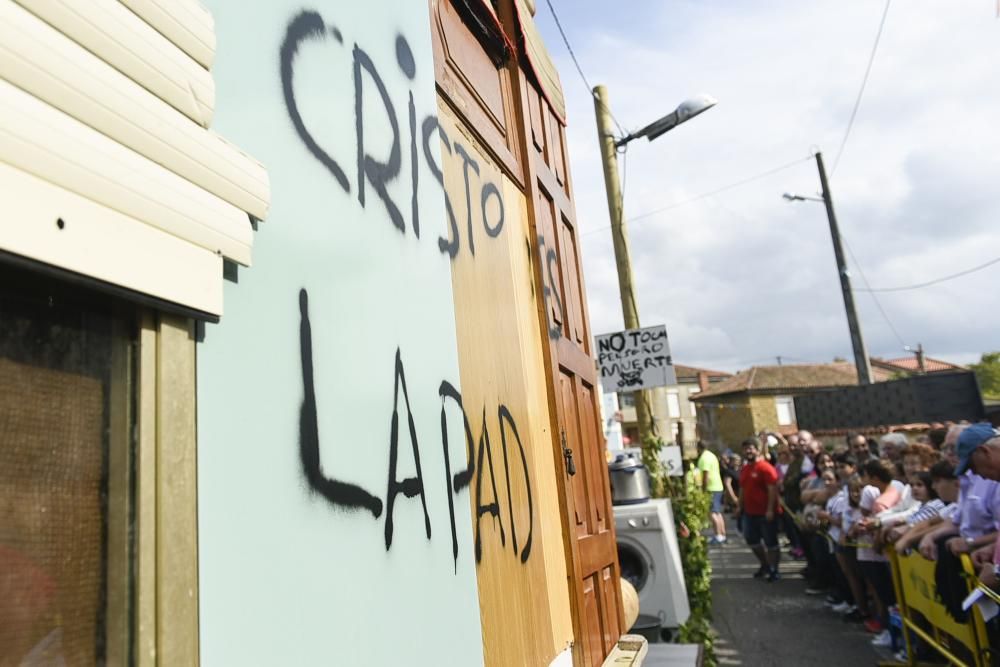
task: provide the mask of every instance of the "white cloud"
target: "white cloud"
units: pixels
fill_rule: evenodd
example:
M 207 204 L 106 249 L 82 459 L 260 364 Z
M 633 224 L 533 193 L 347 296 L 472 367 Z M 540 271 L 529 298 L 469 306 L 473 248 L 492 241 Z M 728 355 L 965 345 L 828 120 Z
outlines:
M 607 84 L 615 116 L 632 130 L 673 109 L 680 100 L 702 90 L 719 98 L 719 106 L 652 143 L 634 141 L 627 155 L 626 219 L 682 201 L 807 155 L 813 145 L 821 147 L 831 170 L 861 81 L 884 5 L 872 0 L 755 3 L 635 2 L 614 6 L 617 15 L 609 18 L 606 1 L 554 2 L 591 84 Z M 893 3 L 861 108 L 831 186 L 843 232 L 873 287 L 909 284 L 949 274 L 1000 255 L 1000 199 L 991 187 L 1000 171 L 1000 87 L 996 86 L 1000 23 L 986 0 L 912 0 Z M 780 355 L 787 359 L 823 360 L 850 355 L 850 346 L 823 205 L 783 202 L 781 192 L 815 193 L 819 188 L 814 162 L 803 160 L 800 164 L 755 182 L 628 223 L 642 323 L 667 323 L 677 360 L 732 369 Z M 543 4 L 537 19 L 560 70 L 569 107 L 569 146 L 594 332 L 616 330 L 622 323 L 592 102 L 577 74 Z M 968 361 L 1000 345 L 996 332 L 998 266 L 958 280 L 922 290 L 879 295 L 883 306 L 906 345 L 922 342 L 930 355 Z M 867 293 L 855 294 L 871 354 L 902 357 L 901 344 Z M 863 287 L 857 270 L 851 266 L 855 287 Z

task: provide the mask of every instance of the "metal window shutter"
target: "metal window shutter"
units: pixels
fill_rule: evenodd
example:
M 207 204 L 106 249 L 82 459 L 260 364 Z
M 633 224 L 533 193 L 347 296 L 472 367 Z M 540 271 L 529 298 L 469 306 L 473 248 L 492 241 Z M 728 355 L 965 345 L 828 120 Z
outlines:
M 67 0 L 0 0 L 0 189 L 7 204 L 0 216 L 0 250 L 214 316 L 222 315 L 222 259 L 250 265 L 253 236 L 250 218 L 264 219 L 271 195 L 264 167 L 206 128 L 214 105 L 214 86 L 208 69 L 215 54 L 213 17 L 194 0 L 90 0 L 85 7 Z

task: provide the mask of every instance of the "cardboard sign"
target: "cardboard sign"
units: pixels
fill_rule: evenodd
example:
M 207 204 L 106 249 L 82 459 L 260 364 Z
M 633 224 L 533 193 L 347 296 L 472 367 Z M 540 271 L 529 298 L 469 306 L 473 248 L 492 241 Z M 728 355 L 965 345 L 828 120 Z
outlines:
M 677 384 L 676 376 L 673 366 L 665 325 L 660 325 L 596 336 L 597 357 L 602 387 L 607 392 L 633 391 Z
M 676 445 L 669 445 L 661 448 L 659 455 L 660 461 L 669 476 L 683 476 L 683 460 L 681 447 Z

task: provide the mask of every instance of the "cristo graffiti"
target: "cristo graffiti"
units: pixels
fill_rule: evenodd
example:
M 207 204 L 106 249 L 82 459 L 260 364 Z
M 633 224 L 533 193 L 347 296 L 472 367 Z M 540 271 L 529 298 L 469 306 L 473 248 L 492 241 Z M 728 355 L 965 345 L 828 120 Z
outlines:
M 467 147 L 447 136 L 434 113 L 423 116 L 418 137 L 416 108 L 412 90 L 407 90 L 407 136 L 402 136 L 401 124 L 392 95 L 378 66 L 364 49 L 356 43 L 349 48 L 340 29 L 328 23 L 315 11 L 302 11 L 289 22 L 280 51 L 280 70 L 283 98 L 291 121 L 299 137 L 311 155 L 324 166 L 338 186 L 347 194 L 355 192 L 358 203 L 363 209 L 369 204 L 368 189 L 373 190 L 394 227 L 402 234 L 407 234 L 408 226 L 403 211 L 405 205 L 393 199 L 387 186 L 403 177 L 402 141 L 407 141 L 410 197 L 409 208 L 409 228 L 418 240 L 421 233 L 417 196 L 419 185 L 418 138 L 421 143 L 422 156 L 440 188 L 444 190 L 443 171 L 433 158 L 432 142 L 437 134 L 443 151 L 461 158 L 465 188 L 466 218 L 464 231 L 469 254 L 475 255 L 474 209 L 480 211 L 484 234 L 490 238 L 497 238 L 504 228 L 505 210 L 501 190 L 495 182 L 483 181 L 474 193 L 470 173 L 479 174 L 479 165 Z M 300 112 L 294 88 L 295 70 L 299 48 L 308 40 L 329 40 L 350 50 L 352 67 L 354 124 L 352 129 L 355 150 L 350 176 L 329 147 L 321 146 L 307 126 Z M 387 155 L 372 155 L 366 142 L 366 129 L 372 113 L 382 115 L 388 122 L 392 136 Z M 462 246 L 461 230 L 449 194 L 444 192 L 450 235 L 436 239 L 441 252 L 454 259 Z M 395 36 L 396 65 L 409 82 L 416 77 L 416 66 L 411 48 L 404 36 Z M 373 100 L 371 87 L 378 94 Z

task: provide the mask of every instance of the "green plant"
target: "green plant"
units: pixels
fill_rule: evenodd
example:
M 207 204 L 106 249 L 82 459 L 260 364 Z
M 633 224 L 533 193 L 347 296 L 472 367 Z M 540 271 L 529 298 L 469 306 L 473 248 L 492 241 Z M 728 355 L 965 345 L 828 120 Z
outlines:
M 690 617 L 679 629 L 677 640 L 682 643 L 697 643 L 703 646 L 703 666 L 715 667 L 717 663 L 714 651 L 714 632 L 711 626 L 712 614 L 711 567 L 708 555 L 708 544 L 702 533 L 708 526 L 710 501 L 710 494 L 700 488 L 685 486 L 684 477 L 668 477 L 659 464 L 658 453 L 663 444 L 662 440 L 650 436 L 643 444 L 643 460 L 650 469 L 654 496 L 670 498 L 675 522 L 679 538 L 678 542 L 690 609 Z M 653 458 L 656 466 L 650 466 L 646 458 Z
M 982 353 L 980 361 L 969 365 L 969 368 L 975 372 L 983 394 L 989 397 L 1000 397 L 1000 352 Z

